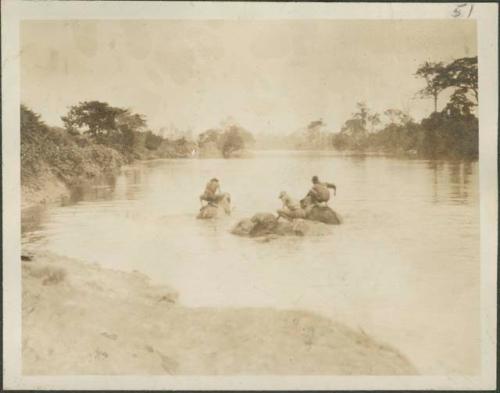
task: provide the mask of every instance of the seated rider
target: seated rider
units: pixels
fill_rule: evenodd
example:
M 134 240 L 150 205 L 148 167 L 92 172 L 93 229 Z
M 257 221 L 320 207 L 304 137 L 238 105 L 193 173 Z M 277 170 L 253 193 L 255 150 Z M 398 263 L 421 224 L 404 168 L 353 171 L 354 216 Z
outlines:
M 200 197 L 200 202 L 207 201 L 209 205 L 216 206 L 218 202 L 222 199 L 223 195 L 220 192 L 220 186 L 218 178 L 212 178 L 207 184 L 204 193 Z
M 286 192 L 282 191 L 279 196 L 283 204 L 283 208 L 277 211 L 278 215 L 278 219 L 282 217 L 288 220 L 292 220 L 296 218 L 305 218 L 305 212 L 298 203 L 291 198 Z
M 336 195 L 336 187 L 334 184 L 325 182 L 320 182 L 318 176 L 313 176 L 312 181 L 313 185 L 307 195 L 310 199 L 313 205 L 318 205 L 322 203 L 327 203 L 330 198 L 330 193 L 328 188 L 332 188 L 334 191 L 334 195 Z

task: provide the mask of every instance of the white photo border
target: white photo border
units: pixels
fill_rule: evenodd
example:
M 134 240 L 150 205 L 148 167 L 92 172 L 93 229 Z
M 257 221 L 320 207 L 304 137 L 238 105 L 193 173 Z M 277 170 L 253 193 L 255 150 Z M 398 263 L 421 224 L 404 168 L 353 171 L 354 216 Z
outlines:
M 479 157 L 481 244 L 481 376 L 375 376 L 131 376 L 23 376 L 21 366 L 21 279 L 20 246 L 21 237 L 20 204 L 20 136 L 19 132 L 20 112 L 20 48 L 19 33 L 21 20 L 102 19 L 360 19 L 453 19 L 458 3 L 320 3 L 220 2 L 63 1 L 27 1 L 7 0 L 2 3 L 2 78 L 3 250 L 3 355 L 4 389 L 98 389 L 157 390 L 161 389 L 232 390 L 244 389 L 291 390 L 323 389 L 332 390 L 367 390 L 371 389 L 396 390 L 420 389 L 457 390 L 491 390 L 496 388 L 497 287 L 498 189 L 497 181 L 498 81 L 498 6 L 494 3 L 475 3 L 471 18 L 477 21 L 479 72 Z M 457 18 L 467 18 L 465 13 Z

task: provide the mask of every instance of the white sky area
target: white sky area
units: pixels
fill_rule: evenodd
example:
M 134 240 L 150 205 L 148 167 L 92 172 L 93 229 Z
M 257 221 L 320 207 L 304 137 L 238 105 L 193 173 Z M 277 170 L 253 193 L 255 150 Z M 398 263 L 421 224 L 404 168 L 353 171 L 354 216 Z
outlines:
M 306 126 L 310 121 L 322 118 L 330 131 L 338 131 L 354 110 L 356 102 L 365 101 L 371 109 L 381 112 L 389 108 L 407 109 L 416 120 L 432 112 L 432 99 L 422 100 L 414 98 L 416 92 L 424 86 L 424 81 L 414 78 L 414 72 L 423 61 L 447 61 L 477 54 L 475 22 L 462 20 L 394 21 L 283 20 L 279 21 L 222 20 L 218 21 L 127 20 L 73 21 L 23 21 L 21 29 L 21 88 L 22 102 L 41 115 L 48 125 L 62 125 L 60 117 L 66 113 L 69 106 L 85 100 L 100 100 L 144 114 L 152 130 L 172 126 L 197 133 L 218 125 L 229 116 L 254 133 L 289 133 Z

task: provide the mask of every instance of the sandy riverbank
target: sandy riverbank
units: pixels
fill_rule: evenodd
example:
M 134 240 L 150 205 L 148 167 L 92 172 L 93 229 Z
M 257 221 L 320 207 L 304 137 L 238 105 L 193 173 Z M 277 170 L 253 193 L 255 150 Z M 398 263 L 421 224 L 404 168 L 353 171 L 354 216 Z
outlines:
M 37 252 L 30 261 L 22 261 L 23 308 L 22 313 L 23 373 L 27 375 L 70 374 L 238 374 L 242 375 L 275 374 L 396 375 L 415 374 L 416 370 L 399 352 L 343 325 L 309 312 L 288 310 L 280 311 L 266 308 L 220 309 L 183 307 L 174 290 L 151 285 L 148 278 L 140 273 L 114 271 L 45 252 Z

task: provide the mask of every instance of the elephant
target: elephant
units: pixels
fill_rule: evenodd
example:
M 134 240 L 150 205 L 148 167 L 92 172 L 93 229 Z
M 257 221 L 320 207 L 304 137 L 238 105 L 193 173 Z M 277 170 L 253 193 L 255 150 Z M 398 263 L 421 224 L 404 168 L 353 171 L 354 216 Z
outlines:
M 198 219 L 212 219 L 220 217 L 226 215 L 230 215 L 231 211 L 231 198 L 229 193 L 223 193 L 220 198 L 216 205 L 212 204 L 208 204 L 202 207 L 199 212 L 197 216 Z
M 318 221 L 326 224 L 335 225 L 341 224 L 341 219 L 339 215 L 327 205 L 323 205 L 313 204 L 310 197 L 308 195 L 300 201 L 301 207 L 305 210 L 306 214 L 306 219 L 313 221 Z
M 271 213 L 256 213 L 253 217 L 240 220 L 232 229 L 231 233 L 235 235 L 249 237 L 268 237 L 293 235 L 297 236 L 316 235 L 324 235 L 330 233 L 329 226 L 341 224 L 341 217 L 329 207 L 325 205 L 320 205 L 312 203 L 310 197 L 306 197 L 300 201 L 300 203 L 305 212 L 305 218 L 297 218 L 290 221 L 281 220 Z
M 256 213 L 253 217 L 241 220 L 236 224 L 230 232 L 239 236 L 256 237 L 281 234 L 279 235 L 293 234 L 292 225 L 288 222 L 279 221 L 276 216 L 270 213 Z
M 232 229 L 231 233 L 238 236 L 258 238 L 263 237 L 270 238 L 280 236 L 306 236 L 310 235 L 317 236 L 325 235 L 330 233 L 330 227 L 321 223 L 316 223 L 303 219 L 295 219 L 291 221 L 280 220 L 274 215 L 270 213 L 256 213 L 253 217 L 240 220 Z

